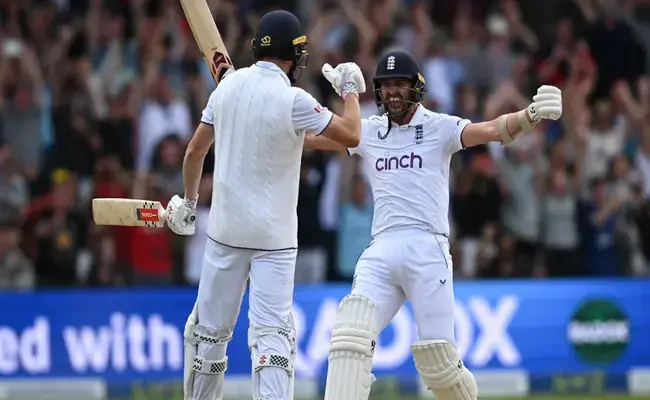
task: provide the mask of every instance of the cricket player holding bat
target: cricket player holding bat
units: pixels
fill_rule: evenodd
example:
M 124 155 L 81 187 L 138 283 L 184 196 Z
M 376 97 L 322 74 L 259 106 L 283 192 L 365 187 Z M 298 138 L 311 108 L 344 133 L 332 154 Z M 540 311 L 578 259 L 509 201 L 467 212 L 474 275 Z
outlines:
M 201 122 L 188 146 L 183 163 L 184 198 L 175 195 L 168 204 L 166 215 L 168 227 L 179 235 L 193 235 L 199 182 L 204 158 L 213 142 L 215 146 L 214 186 L 208 224 L 208 237 L 196 303 L 185 327 L 185 356 L 184 391 L 186 400 L 222 400 L 224 375 L 227 368 L 226 347 L 231 338 L 247 283 L 250 277 L 248 341 L 252 359 L 254 399 L 292 400 L 293 394 L 294 360 L 296 349 L 295 331 L 291 314 L 297 249 L 297 205 L 300 168 L 305 132 L 313 132 L 345 147 L 355 147 L 359 144 L 361 124 L 358 94 L 365 91 L 365 82 L 359 67 L 350 62 L 336 67 L 334 89 L 345 98 L 345 110 L 342 118 L 323 108 L 308 92 L 292 86 L 307 63 L 307 40 L 296 17 L 287 11 L 272 11 L 261 18 L 252 44 L 256 63 L 250 67 L 228 72 L 211 95 L 203 112 Z
M 562 113 L 561 90 L 551 86 L 541 86 L 528 108 L 515 113 L 503 115 L 492 121 L 472 123 L 468 120 L 431 111 L 420 105 L 426 85 L 415 61 L 406 52 L 394 51 L 383 56 L 378 63 L 373 83 L 376 102 L 384 115 L 362 120 L 361 145 L 346 149 L 324 137 L 307 136 L 306 146 L 327 150 L 341 150 L 360 155 L 368 172 L 375 203 L 371 243 L 358 259 L 351 294 L 341 300 L 331 340 L 325 400 L 367 400 L 373 378 L 371 371 L 373 354 L 378 332 L 384 329 L 408 298 L 413 306 L 419 338 L 412 346 L 414 361 L 423 381 L 439 400 L 476 400 L 478 393 L 476 382 L 472 374 L 463 364 L 455 345 L 454 332 L 454 303 L 452 261 L 450 253 L 448 213 L 449 199 L 449 169 L 452 154 L 465 148 L 496 141 L 507 146 L 544 119 L 558 120 Z

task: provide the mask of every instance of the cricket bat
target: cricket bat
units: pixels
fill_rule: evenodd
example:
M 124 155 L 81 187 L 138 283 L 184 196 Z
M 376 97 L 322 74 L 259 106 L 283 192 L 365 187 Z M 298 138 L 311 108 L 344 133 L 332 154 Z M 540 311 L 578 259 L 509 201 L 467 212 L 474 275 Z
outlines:
M 216 84 L 218 84 L 229 70 L 234 70 L 233 64 L 212 15 L 206 0 L 180 0 L 185 16 L 188 22 L 196 42 L 210 70 Z
M 94 198 L 92 204 L 93 220 L 96 225 L 127 226 L 152 227 L 161 228 L 165 226 L 166 218 L 166 211 L 158 201 L 116 198 Z

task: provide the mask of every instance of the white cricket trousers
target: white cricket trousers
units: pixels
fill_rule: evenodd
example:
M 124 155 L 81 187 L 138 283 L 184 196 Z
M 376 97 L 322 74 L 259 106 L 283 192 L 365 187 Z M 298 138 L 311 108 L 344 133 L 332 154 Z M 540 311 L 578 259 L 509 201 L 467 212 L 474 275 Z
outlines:
M 454 310 L 453 271 L 448 237 L 414 229 L 385 233 L 380 235 L 372 241 L 368 248 L 364 250 L 357 263 L 351 294 L 363 295 L 373 302 L 376 307 L 379 331 L 383 330 L 390 322 L 408 298 L 412 306 L 420 340 L 445 340 L 454 345 Z
M 248 316 L 250 325 L 249 333 L 278 328 L 285 331 L 293 331 L 292 307 L 293 299 L 295 263 L 297 250 L 263 251 L 234 248 L 219 244 L 208 238 L 198 291 L 198 323 L 216 330 L 233 329 L 239 313 L 247 282 L 250 276 L 249 309 Z M 261 399 L 269 399 L 288 400 L 290 382 L 288 372 L 278 368 L 260 368 L 254 395 Z M 255 335 L 254 345 L 258 354 L 280 354 L 290 358 L 292 349 L 290 342 L 281 335 L 273 334 Z

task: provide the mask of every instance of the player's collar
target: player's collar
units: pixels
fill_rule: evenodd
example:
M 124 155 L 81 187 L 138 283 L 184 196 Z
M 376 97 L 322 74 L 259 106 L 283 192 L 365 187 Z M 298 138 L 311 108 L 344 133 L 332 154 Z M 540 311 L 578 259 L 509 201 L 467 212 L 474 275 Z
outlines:
M 254 65 L 258 67 L 266 70 L 278 72 L 283 78 L 289 87 L 290 85 L 291 87 L 291 83 L 285 72 L 283 71 L 275 64 L 271 62 L 265 61 L 257 61 Z
M 417 108 L 411 120 L 408 125 L 412 126 L 422 124 L 425 120 L 429 118 L 429 112 L 422 104 L 418 104 Z
M 416 109 L 410 121 L 406 124 L 402 126 L 397 125 L 393 122 L 394 125 L 403 128 L 409 128 L 421 124 L 430 117 L 429 112 L 422 104 L 418 104 Z

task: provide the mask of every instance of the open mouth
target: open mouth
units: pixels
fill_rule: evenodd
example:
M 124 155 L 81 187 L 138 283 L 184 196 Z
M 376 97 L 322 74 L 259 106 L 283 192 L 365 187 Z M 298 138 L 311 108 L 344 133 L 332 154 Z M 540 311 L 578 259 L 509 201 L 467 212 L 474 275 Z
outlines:
M 392 111 L 402 111 L 404 104 L 402 98 L 398 96 L 390 96 L 388 99 L 388 104 Z

